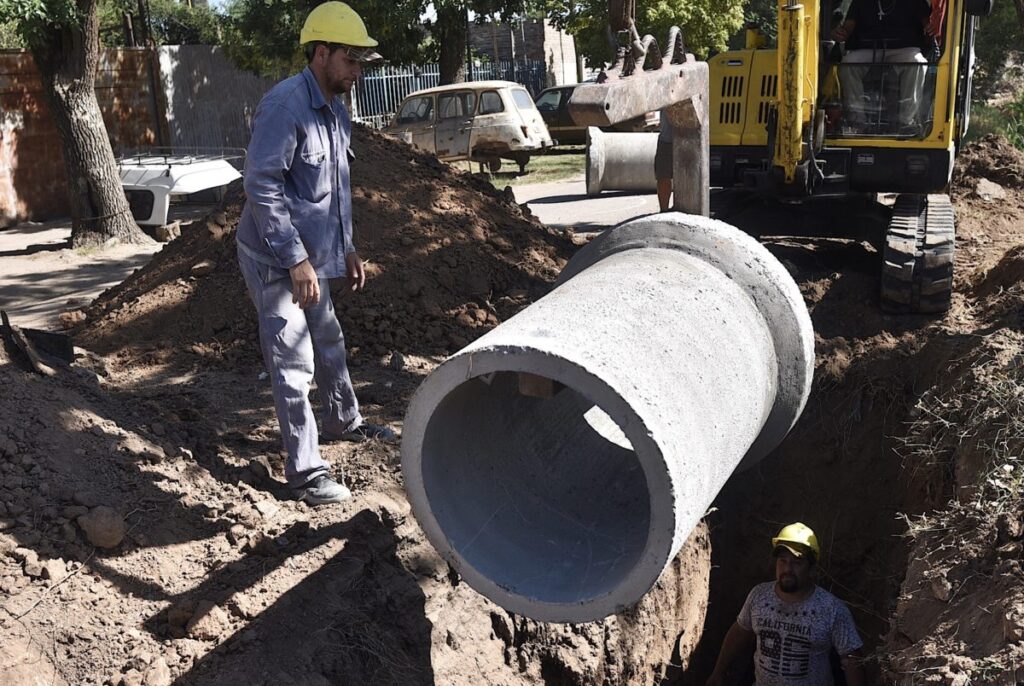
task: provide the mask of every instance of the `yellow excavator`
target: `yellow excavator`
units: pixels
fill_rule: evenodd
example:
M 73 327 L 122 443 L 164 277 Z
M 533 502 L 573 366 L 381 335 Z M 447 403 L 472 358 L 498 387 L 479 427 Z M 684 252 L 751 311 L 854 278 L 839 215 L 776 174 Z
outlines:
M 857 238 L 873 243 L 882 253 L 881 299 L 884 309 L 895 312 L 940 313 L 950 307 L 955 233 L 954 216 L 948 193 L 954 160 L 969 123 L 976 18 L 991 13 L 991 0 L 932 0 L 933 45 L 914 61 L 894 62 L 883 46 L 873 45 L 869 61 L 844 59 L 843 46 L 834 40 L 852 0 L 782 0 L 778 6 L 777 47 L 768 47 L 764 33 L 757 26 L 747 26 L 745 49 L 720 53 L 710 59 L 710 170 L 712 214 L 756 235 L 772 235 Z M 879 20 L 895 3 L 908 0 L 878 1 Z M 908 96 L 914 116 L 907 116 Z

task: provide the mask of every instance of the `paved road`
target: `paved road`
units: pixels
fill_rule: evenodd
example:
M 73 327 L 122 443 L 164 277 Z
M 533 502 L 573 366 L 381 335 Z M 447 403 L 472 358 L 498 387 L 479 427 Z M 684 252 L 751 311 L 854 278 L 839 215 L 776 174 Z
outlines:
M 134 270 L 147 264 L 153 254 L 165 245 L 154 241 L 141 245 L 122 244 L 98 249 L 74 250 L 67 247 L 71 232 L 69 218 L 45 222 L 26 222 L 0 231 L 0 309 L 7 311 L 13 323 L 28 328 L 59 330 L 58 314 L 88 304 L 103 291 L 127 278 Z M 171 219 L 179 219 L 184 222 L 204 215 L 212 205 L 172 205 Z
M 579 233 L 601 231 L 633 218 L 657 212 L 659 207 L 655 193 L 642 194 L 606 191 L 595 197 L 587 197 L 584 179 L 577 180 L 512 186 L 517 202 L 526 203 L 532 212 L 546 225 L 558 227 L 570 227 Z

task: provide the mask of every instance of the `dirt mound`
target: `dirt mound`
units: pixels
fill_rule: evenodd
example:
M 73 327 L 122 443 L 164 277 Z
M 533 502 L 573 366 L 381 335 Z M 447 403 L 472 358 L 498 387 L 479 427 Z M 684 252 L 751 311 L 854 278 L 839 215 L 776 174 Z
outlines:
M 1003 329 L 995 333 L 991 344 L 978 346 L 969 365 L 940 390 L 921 399 L 901 451 L 904 463 L 945 468 L 950 473 L 953 501 L 946 508 L 926 513 L 910 522 L 909 535 L 914 545 L 889 634 L 883 664 L 888 681 L 899 684 L 994 684 L 1019 683 L 1024 674 L 1024 496 L 1024 464 L 1019 459 L 1024 450 L 1024 358 L 1021 335 Z
M 506 193 L 498 192 L 487 181 L 453 168 L 364 127 L 354 127 L 353 200 L 357 248 L 367 262 L 368 285 L 364 293 L 349 295 L 337 291 L 334 296 L 351 352 L 435 354 L 456 350 L 546 291 L 574 248 L 568 238 L 537 223 Z M 236 262 L 234 232 L 244 199 L 237 188 L 227 198 L 222 209 L 203 221 L 183 228 L 181 238 L 170 243 L 146 267 L 100 297 L 87 310 L 88 322 L 76 335 L 88 347 L 102 353 L 118 350 L 124 355 L 148 355 L 149 361 L 160 361 L 184 351 L 215 359 L 255 353 L 255 318 Z
M 959 152 L 953 176 L 952 188 L 955 195 L 975 190 L 978 179 L 985 179 L 1010 188 L 1024 189 L 1024 152 L 1016 148 L 1004 137 L 997 134 L 989 134 L 977 141 L 970 143 Z

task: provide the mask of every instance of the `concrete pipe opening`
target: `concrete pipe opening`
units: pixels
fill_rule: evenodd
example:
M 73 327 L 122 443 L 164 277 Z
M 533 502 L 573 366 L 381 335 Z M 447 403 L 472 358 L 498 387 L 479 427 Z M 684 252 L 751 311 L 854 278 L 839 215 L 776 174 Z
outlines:
M 498 372 L 468 380 L 449 392 L 434 411 L 425 432 L 421 455 L 424 489 L 433 506 L 433 514 L 452 546 L 469 567 L 498 587 L 531 601 L 532 607 L 578 605 L 612 593 L 630 578 L 649 541 L 651 496 L 643 468 L 620 427 L 607 414 L 580 392 L 543 377 L 531 377 L 556 391 L 549 397 L 526 396 L 521 387 L 522 373 Z
M 597 620 L 633 605 L 656 583 L 735 469 L 758 460 L 779 443 L 799 416 L 809 391 L 813 361 L 813 332 L 798 289 L 783 267 L 758 242 L 719 221 L 674 213 L 628 222 L 594 240 L 573 258 L 554 291 L 443 362 L 420 386 L 407 409 L 402 446 L 403 471 L 412 510 L 432 544 L 470 586 L 507 610 L 543 621 L 576 622 Z

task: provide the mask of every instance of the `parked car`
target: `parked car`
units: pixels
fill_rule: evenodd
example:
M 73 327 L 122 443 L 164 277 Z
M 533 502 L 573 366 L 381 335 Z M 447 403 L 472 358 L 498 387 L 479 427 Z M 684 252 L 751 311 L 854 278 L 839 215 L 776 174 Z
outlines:
M 586 142 L 586 127 L 578 125 L 574 122 L 568 110 L 568 104 L 573 92 L 579 84 L 572 84 L 548 88 L 542 91 L 536 99 L 536 106 L 551 134 L 558 144 L 582 144 Z M 649 112 L 644 115 L 609 127 L 601 127 L 606 131 L 629 132 L 648 132 L 657 131 L 660 119 L 659 112 Z
M 470 160 L 487 164 L 492 171 L 499 170 L 502 158 L 516 161 L 522 173 L 533 154 L 553 146 L 553 141 L 529 93 L 520 84 L 504 81 L 481 81 L 447 85 L 418 91 L 406 97 L 393 120 L 384 131 L 421 149 L 432 152 L 445 161 Z

